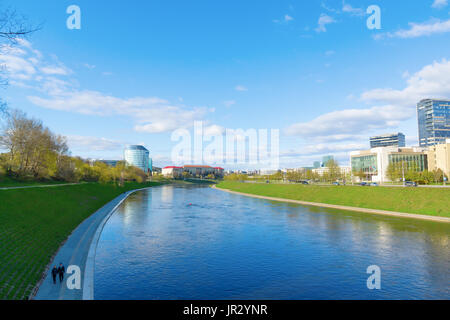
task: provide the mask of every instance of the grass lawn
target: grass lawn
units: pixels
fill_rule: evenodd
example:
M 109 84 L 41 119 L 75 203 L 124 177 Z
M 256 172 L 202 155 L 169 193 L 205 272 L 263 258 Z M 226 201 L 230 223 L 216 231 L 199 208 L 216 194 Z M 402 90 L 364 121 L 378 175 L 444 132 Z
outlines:
M 341 186 L 324 186 L 304 185 L 290 184 L 292 185 L 272 184 L 258 184 L 224 181 L 217 185 L 218 188 L 227 189 L 234 191 L 258 195 L 313 202 L 382 210 L 436 216 L 450 217 L 450 189 L 446 188 L 421 188 L 381 187 Z
M 12 179 L 8 177 L 1 175 L 0 176 L 0 188 L 11 187 L 20 187 L 29 186 L 48 185 L 67 184 L 67 182 L 53 181 L 23 181 Z
M 159 185 L 156 181 L 152 183 L 128 183 L 123 187 L 118 187 L 111 184 L 105 185 L 95 183 L 49 188 L 39 188 L 8 190 L 0 190 L 0 299 L 26 299 L 34 287 L 41 278 L 46 266 L 61 244 L 80 223 L 108 202 L 126 191 L 152 186 Z

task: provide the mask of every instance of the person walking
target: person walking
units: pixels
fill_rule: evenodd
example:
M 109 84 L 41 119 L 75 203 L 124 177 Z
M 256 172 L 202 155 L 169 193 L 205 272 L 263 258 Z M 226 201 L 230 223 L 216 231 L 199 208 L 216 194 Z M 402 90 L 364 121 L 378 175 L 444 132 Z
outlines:
M 57 270 L 58 271 L 60 283 L 62 283 L 62 282 L 64 278 L 65 268 L 63 264 L 61 262 Z
M 58 273 L 58 270 L 56 266 L 54 266 L 51 272 L 53 280 L 53 283 L 56 284 L 56 277 Z

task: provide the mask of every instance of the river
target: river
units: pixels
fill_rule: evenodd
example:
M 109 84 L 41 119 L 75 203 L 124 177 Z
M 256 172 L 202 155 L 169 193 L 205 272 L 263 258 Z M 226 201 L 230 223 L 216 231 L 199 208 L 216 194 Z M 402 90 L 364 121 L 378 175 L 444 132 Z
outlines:
M 228 193 L 203 186 L 167 185 L 135 193 L 124 201 L 105 226 L 98 244 L 95 266 L 94 299 L 342 299 L 450 299 L 450 224 L 296 205 L 251 198 Z M 367 286 L 367 267 L 377 265 L 381 271 L 381 289 L 369 290 Z

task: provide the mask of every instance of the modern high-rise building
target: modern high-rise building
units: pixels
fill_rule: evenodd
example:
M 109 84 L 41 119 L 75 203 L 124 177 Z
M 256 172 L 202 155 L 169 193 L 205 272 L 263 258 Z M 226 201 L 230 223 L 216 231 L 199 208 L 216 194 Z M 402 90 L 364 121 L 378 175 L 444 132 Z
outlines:
M 405 136 L 404 134 L 399 132 L 400 133 L 387 134 L 378 136 L 374 136 L 370 138 L 370 146 L 371 148 L 384 147 L 392 146 L 399 147 L 405 147 Z
M 132 166 L 138 167 L 146 173 L 149 173 L 150 169 L 150 164 L 149 151 L 144 147 L 140 145 L 130 145 L 125 148 L 124 153 L 124 158 L 127 165 Z
M 450 100 L 425 99 L 420 101 L 417 105 L 419 139 L 419 145 L 422 147 L 426 147 L 438 144 L 444 144 L 449 137 L 450 139 Z

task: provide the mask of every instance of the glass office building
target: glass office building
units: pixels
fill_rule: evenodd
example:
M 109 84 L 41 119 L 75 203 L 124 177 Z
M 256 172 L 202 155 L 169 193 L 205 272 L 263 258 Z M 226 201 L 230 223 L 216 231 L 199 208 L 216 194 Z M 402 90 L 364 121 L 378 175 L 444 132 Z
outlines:
M 389 155 L 389 163 L 393 165 L 397 169 L 403 168 L 406 170 L 412 170 L 418 172 L 422 172 L 428 169 L 427 155 L 423 153 L 422 154 L 416 153 L 393 153 Z
M 390 146 L 401 147 L 405 147 L 405 136 L 404 134 L 399 132 L 399 133 L 381 135 L 379 136 L 375 136 L 370 138 L 370 146 L 371 148 L 384 147 Z
M 132 166 L 138 167 L 146 173 L 150 172 L 150 163 L 149 152 L 145 147 L 138 145 L 130 145 L 125 148 L 124 154 L 124 158 L 127 165 Z
M 378 168 L 377 155 L 375 154 L 366 154 L 368 155 L 363 155 L 355 156 L 351 157 L 351 162 L 352 172 L 355 173 L 362 172 L 368 175 L 377 175 L 378 173 Z
M 419 102 L 417 105 L 419 140 L 419 146 L 424 147 L 445 143 L 450 137 L 450 100 L 425 99 Z

